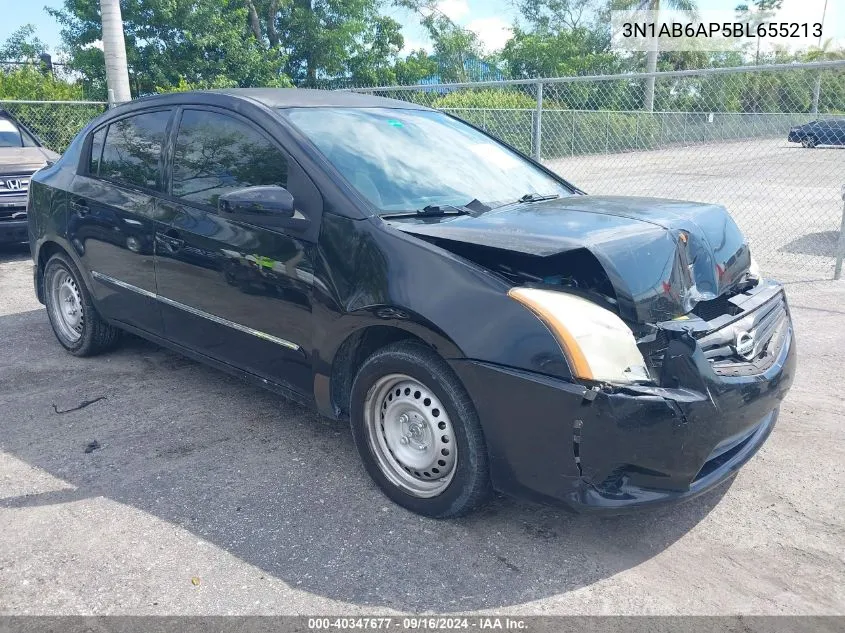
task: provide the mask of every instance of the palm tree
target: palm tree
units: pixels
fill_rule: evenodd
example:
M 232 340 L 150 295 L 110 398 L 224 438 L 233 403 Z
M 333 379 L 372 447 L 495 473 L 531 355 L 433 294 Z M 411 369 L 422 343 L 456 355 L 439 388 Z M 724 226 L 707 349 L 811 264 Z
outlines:
M 836 60 L 845 59 L 845 48 L 833 49 L 833 38 L 827 38 L 824 42 L 820 42 L 819 46 L 815 47 L 811 47 L 805 56 L 805 60 L 811 62 L 815 61 Z M 815 77 L 812 102 L 812 114 L 818 114 L 822 74 L 821 72 L 817 72 Z
M 105 61 L 107 84 L 110 93 L 110 100 L 119 103 L 131 100 L 122 17 L 119 0 L 100 0 L 102 30 L 103 34 L 102 38 Z
M 737 19 L 752 24 L 755 29 L 760 25 L 771 19 L 782 8 L 783 0 L 752 0 L 751 5 L 746 2 L 740 4 L 735 7 Z M 755 65 L 760 65 L 760 52 L 761 38 L 756 38 Z
M 691 18 L 697 15 L 696 0 L 615 0 L 612 4 L 612 8 L 622 10 L 651 11 L 658 15 L 662 8 L 687 13 Z M 646 73 L 656 73 L 659 51 L 659 38 L 652 38 L 646 58 Z M 654 109 L 655 79 L 653 75 L 646 79 L 646 88 L 644 102 L 644 110 L 650 112 Z

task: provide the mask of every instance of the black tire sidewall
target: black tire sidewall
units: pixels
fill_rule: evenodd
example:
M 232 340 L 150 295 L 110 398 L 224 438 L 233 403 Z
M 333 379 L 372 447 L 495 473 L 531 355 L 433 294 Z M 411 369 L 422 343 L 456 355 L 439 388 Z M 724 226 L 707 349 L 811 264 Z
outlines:
M 447 365 L 432 352 L 422 347 L 407 346 L 398 348 L 388 348 L 375 354 L 365 362 L 354 381 L 350 401 L 350 416 L 353 438 L 366 470 L 386 496 L 398 504 L 416 513 L 435 518 L 459 516 L 475 507 L 486 495 L 489 484 L 489 476 L 486 450 L 476 412 L 467 394 Z M 382 472 L 372 451 L 364 419 L 364 404 L 368 391 L 378 379 L 389 374 L 405 374 L 419 381 L 434 392 L 448 413 L 456 437 L 457 453 L 456 471 L 447 489 L 437 497 L 419 498 L 407 493 L 393 484 Z
M 44 270 L 44 297 L 49 321 L 57 340 L 66 350 L 76 355 L 86 355 L 94 346 L 94 319 L 99 318 L 95 310 L 88 290 L 76 266 L 65 256 L 61 254 L 56 254 L 49 259 Z M 66 271 L 73 279 L 80 294 L 84 318 L 82 336 L 76 341 L 68 341 L 60 334 L 60 330 L 54 322 L 53 311 L 49 308 L 52 301 L 52 292 L 48 284 L 50 284 L 54 273 L 58 269 Z

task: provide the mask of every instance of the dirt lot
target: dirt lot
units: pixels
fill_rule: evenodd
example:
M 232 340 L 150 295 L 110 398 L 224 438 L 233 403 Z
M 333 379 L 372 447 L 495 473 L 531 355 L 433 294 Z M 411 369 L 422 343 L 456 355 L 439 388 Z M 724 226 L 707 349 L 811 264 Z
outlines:
M 363 474 L 346 427 L 138 339 L 130 339 L 116 352 L 90 360 L 69 357 L 54 340 L 44 310 L 34 299 L 27 251 L 9 248 L 0 252 L 0 611 L 5 614 L 218 614 L 499 611 L 517 614 L 845 614 L 845 428 L 843 422 L 845 371 L 845 282 L 806 282 L 789 284 L 800 352 L 800 372 L 771 439 L 730 485 L 680 507 L 624 517 L 595 518 L 499 499 L 474 516 L 446 523 L 419 518 L 387 502 Z M 103 398 L 78 411 L 58 413 L 97 398 Z M 94 440 L 101 448 L 85 452 Z

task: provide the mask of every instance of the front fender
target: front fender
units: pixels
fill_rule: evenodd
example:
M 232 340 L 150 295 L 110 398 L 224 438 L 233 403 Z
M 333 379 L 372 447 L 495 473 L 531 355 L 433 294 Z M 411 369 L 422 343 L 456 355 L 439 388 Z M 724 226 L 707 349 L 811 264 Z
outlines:
M 405 331 L 426 342 L 445 359 L 467 359 L 534 372 L 568 380 L 571 373 L 556 339 L 533 313 L 506 294 L 511 284 L 483 268 L 434 245 L 391 228 L 377 219 L 357 221 L 326 214 L 320 242 L 320 255 L 317 259 L 318 274 L 333 291 L 315 299 L 313 309 L 315 327 L 313 344 L 315 364 L 315 393 L 330 393 L 328 382 L 336 355 L 344 341 L 361 329 L 374 326 L 386 326 Z

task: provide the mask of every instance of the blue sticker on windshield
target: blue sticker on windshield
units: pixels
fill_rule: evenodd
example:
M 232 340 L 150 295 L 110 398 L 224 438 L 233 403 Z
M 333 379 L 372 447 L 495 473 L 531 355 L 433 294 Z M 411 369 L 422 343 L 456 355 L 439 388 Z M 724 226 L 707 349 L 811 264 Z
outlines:
M 393 119 L 389 119 L 388 121 L 389 125 L 393 126 L 394 127 L 403 127 L 404 125 L 401 121 Z

